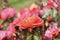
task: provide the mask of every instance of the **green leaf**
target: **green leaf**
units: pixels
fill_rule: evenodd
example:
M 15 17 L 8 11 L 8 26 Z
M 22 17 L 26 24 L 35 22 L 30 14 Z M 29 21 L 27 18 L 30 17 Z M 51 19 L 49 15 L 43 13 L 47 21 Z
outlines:
M 43 2 L 43 6 L 46 6 L 47 4 L 47 2 Z
M 52 40 L 60 40 L 59 38 L 55 38 Z
M 35 40 L 40 40 L 39 36 L 34 35 L 33 38 Z
M 43 16 L 42 14 L 42 18 L 45 18 L 50 15 L 51 11 L 52 10 L 45 10 Z
M 43 4 L 43 6 L 46 6 L 47 4 L 47 0 L 42 0 Z
M 3 30 L 7 30 L 6 29 L 9 24 L 7 21 L 6 23 L 4 23 L 3 27 L 4 25 Z
M 54 18 L 55 16 L 56 18 L 57 12 L 57 11 L 54 7 L 53 10 L 53 14 L 52 12 Z
M 27 36 L 26 40 L 32 40 L 32 35 L 28 35 L 30 36 Z
M 53 20 L 56 21 L 57 19 L 57 11 L 54 7 L 52 10 L 51 16 L 52 15 Z
M 5 20 L 0 20 L 0 24 L 2 24 L 4 21 Z

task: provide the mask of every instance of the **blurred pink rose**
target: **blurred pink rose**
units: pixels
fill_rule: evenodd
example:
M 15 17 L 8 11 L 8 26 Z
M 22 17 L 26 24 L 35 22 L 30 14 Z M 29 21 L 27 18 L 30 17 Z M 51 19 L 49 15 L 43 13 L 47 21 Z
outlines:
M 31 12 L 33 15 L 37 15 L 38 16 L 40 12 L 40 9 L 38 8 L 33 8 L 31 11 Z
M 58 32 L 58 30 L 57 26 L 52 25 L 51 24 L 49 28 L 50 32 L 52 32 L 53 37 L 57 36 Z
M 4 8 L 6 9 L 2 10 L 1 14 L 1 18 L 5 20 L 8 18 L 11 18 L 12 17 L 17 13 L 15 9 L 13 8 L 7 7 L 9 8 Z
M 32 14 L 28 8 L 22 8 L 22 10 L 21 8 L 19 12 L 20 16 L 19 18 L 22 19 L 26 18 L 32 15 Z
M 1 30 L 0 33 L 0 40 L 10 38 L 12 38 L 13 34 L 12 32 L 8 31 L 4 30 L 6 31 Z
M 15 31 L 15 25 L 12 23 L 10 23 L 6 30 L 11 32 L 14 33 Z
M 59 0 L 48 0 L 47 6 L 53 6 L 57 8 L 58 6 L 57 1 Z
M 4 39 L 3 38 L 7 37 L 6 33 L 7 35 L 6 31 L 0 31 L 0 40 Z
M 46 35 L 49 39 L 50 36 L 50 38 L 55 37 L 57 36 L 59 31 L 58 30 L 57 25 L 54 23 L 52 23 L 49 27 L 45 33 L 45 37 Z
M 54 6 L 52 1 L 50 0 L 48 0 L 47 5 L 48 6 L 52 7 L 53 6 Z
M 52 39 L 53 35 L 52 37 L 52 32 L 49 31 L 51 30 L 46 30 L 45 35 L 47 37 L 51 39 Z
M 10 39 L 12 37 L 16 30 L 15 29 L 15 25 L 12 23 L 10 23 L 6 30 L 7 31 L 7 35 Z

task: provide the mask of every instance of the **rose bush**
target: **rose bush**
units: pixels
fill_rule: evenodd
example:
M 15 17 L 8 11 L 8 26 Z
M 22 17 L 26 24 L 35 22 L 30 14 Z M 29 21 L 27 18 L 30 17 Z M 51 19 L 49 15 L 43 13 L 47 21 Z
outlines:
M 29 7 L 25 8 L 21 8 L 18 12 L 15 8 L 11 7 L 6 7 L 4 10 L 3 8 L 1 12 L 0 10 L 0 40 L 55 40 L 52 38 L 57 38 L 58 37 L 60 33 L 58 32 L 60 32 L 59 28 L 60 24 L 59 25 L 60 21 L 59 23 L 60 19 L 58 18 L 60 18 L 60 14 L 58 13 L 60 13 L 59 9 L 60 11 L 60 6 L 58 0 L 47 0 L 47 2 L 45 2 L 41 1 L 38 6 L 34 1 Z M 5 1 L 7 0 L 3 0 Z M 44 4 L 45 3 L 47 4 Z

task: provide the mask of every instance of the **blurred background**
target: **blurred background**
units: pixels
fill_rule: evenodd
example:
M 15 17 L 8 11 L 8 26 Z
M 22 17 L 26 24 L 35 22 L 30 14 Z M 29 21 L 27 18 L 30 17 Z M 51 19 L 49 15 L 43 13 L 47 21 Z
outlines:
M 40 1 L 41 0 L 8 0 L 8 5 L 9 5 L 17 9 L 18 10 L 21 8 L 29 6 L 29 4 L 33 3 L 31 2 L 36 2 L 36 3 Z

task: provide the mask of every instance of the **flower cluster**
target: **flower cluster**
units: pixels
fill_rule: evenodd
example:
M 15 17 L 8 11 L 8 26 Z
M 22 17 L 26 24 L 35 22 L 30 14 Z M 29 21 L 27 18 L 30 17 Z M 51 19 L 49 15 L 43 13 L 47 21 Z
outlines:
M 17 40 L 16 37 L 17 39 L 16 35 L 17 37 L 18 31 L 16 30 L 20 30 L 19 32 L 19 34 L 22 29 L 23 30 L 28 29 L 26 30 L 30 29 L 39 28 L 43 29 L 40 27 L 44 27 L 44 30 L 46 28 L 48 29 L 43 31 L 46 31 L 42 33 L 45 33 L 44 36 L 47 37 L 52 40 L 52 38 L 57 36 L 59 32 L 58 27 L 60 25 L 59 22 L 59 18 L 55 18 L 58 17 L 59 17 L 60 14 L 59 13 L 60 8 L 59 1 L 57 0 L 46 0 L 48 1 L 44 2 L 43 1 L 38 4 L 40 5 L 36 5 L 36 3 L 32 3 L 28 8 L 22 8 L 18 11 L 15 10 L 17 9 L 10 7 L 8 7 L 4 9 L 0 12 L 0 21 L 4 20 L 2 21 L 4 22 L 0 23 L 0 40 L 6 40 L 4 39 L 9 40 L 9 39 L 12 40 Z M 6 27 L 3 25 L 7 23 L 8 25 L 8 26 L 4 31 L 4 27 Z M 39 29 L 39 31 L 40 31 L 40 30 Z M 2 35 L 3 35 L 3 36 L 2 37 Z
M 58 32 L 57 24 L 56 23 L 52 23 L 47 30 L 46 29 L 45 36 L 46 36 L 51 39 L 53 39 L 51 38 L 57 36 Z M 57 25 L 54 25 L 55 24 Z M 49 35 L 50 35 L 50 36 L 49 37 Z

